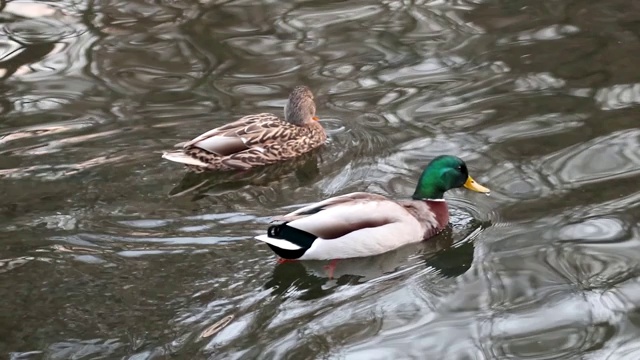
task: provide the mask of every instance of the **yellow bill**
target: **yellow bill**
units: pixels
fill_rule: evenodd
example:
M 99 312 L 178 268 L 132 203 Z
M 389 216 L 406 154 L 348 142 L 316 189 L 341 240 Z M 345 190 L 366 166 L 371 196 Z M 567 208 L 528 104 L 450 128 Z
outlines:
M 311 118 L 314 119 L 312 120 L 319 121 L 319 117 L 315 116 Z
M 468 189 L 476 192 L 485 193 L 490 193 L 490 189 L 487 188 L 479 184 L 470 176 L 468 176 L 467 180 L 463 186 Z

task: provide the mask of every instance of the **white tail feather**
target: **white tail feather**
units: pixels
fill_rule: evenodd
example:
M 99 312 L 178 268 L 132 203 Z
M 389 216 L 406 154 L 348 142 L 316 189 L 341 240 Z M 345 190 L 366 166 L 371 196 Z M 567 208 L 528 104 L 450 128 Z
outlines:
M 165 152 L 162 156 L 162 158 L 175 162 L 184 164 L 188 165 L 192 165 L 202 167 L 206 167 L 209 165 L 205 163 L 181 152 Z
M 267 235 L 260 235 L 255 237 L 255 239 L 259 240 L 272 245 L 279 248 L 287 250 L 299 250 L 303 248 L 299 246 L 286 240 L 272 238 Z

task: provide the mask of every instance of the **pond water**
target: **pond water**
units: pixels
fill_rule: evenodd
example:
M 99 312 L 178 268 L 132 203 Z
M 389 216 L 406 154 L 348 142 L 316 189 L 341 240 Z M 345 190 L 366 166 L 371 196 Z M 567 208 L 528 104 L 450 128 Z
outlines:
M 640 359 L 640 121 L 640 1 L 511 1 L 453 0 L 435 1 L 283 1 L 62 0 L 45 2 L 3 1 L 0 20 L 0 282 L 0 357 L 14 359 Z M 492 189 L 491 197 L 462 190 L 448 192 L 452 228 L 431 240 L 376 257 L 338 262 L 332 279 L 321 262 L 277 263 L 268 247 L 251 239 L 265 230 L 271 216 L 284 214 L 294 206 L 353 191 L 368 191 L 400 198 L 411 194 L 421 170 L 432 157 L 445 153 L 464 157 L 475 179 Z M 307 84 L 316 94 L 318 114 L 331 139 L 324 148 L 299 160 L 239 175 L 225 174 L 187 175 L 183 166 L 161 160 L 161 152 L 212 128 L 253 112 L 281 113 L 289 91 L 297 84 Z

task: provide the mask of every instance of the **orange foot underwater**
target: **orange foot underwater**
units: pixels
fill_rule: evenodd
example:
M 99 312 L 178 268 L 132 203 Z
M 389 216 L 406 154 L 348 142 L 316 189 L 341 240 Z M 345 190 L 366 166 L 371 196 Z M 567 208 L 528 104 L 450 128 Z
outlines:
M 339 260 L 340 259 L 332 259 L 334 260 L 330 260 L 328 264 L 324 266 L 324 269 L 327 270 L 329 279 L 333 280 L 334 271 Z
M 277 263 L 280 264 L 291 262 L 296 262 L 299 260 L 295 259 L 289 259 L 281 258 L 277 258 Z

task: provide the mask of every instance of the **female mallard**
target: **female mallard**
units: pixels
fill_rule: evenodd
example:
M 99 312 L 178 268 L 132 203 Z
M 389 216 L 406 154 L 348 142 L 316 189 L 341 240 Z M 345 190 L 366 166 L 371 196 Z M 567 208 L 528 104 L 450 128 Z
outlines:
M 176 146 L 182 146 L 182 150 L 163 153 L 163 158 L 188 165 L 192 168 L 214 170 L 248 169 L 259 166 L 266 165 L 296 157 L 312 150 L 325 143 L 326 139 L 326 134 L 315 115 L 316 111 L 313 94 L 307 86 L 297 86 L 291 93 L 285 108 L 285 120 L 281 120 L 275 115 L 268 113 L 249 115 L 229 124 L 211 130 L 185 143 Z
M 455 188 L 464 187 L 474 191 L 488 194 L 490 190 L 474 181 L 471 177 L 463 160 L 454 156 L 445 155 L 437 157 L 430 162 L 423 172 L 411 200 L 394 201 L 384 196 L 362 192 L 357 192 L 335 197 L 301 208 L 278 219 L 285 221 L 278 225 L 269 226 L 267 234 L 255 238 L 267 243 L 278 256 L 285 259 L 312 260 L 322 260 L 372 256 L 395 249 L 403 245 L 424 240 L 434 236 L 447 226 L 449 219 L 448 208 L 443 196 L 446 191 Z

